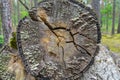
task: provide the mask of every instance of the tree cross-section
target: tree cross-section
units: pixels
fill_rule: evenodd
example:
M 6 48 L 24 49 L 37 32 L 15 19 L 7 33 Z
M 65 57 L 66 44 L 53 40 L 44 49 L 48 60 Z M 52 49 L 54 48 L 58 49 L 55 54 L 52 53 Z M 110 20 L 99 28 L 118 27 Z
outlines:
M 100 43 L 101 34 L 100 33 L 100 29 L 96 15 L 90 8 L 84 6 L 84 5 L 73 0 L 45 0 L 41 2 L 37 6 L 36 10 L 30 10 L 30 15 L 31 19 L 26 17 L 19 22 L 19 25 L 17 29 L 17 41 L 19 50 L 19 54 L 21 57 L 25 66 L 26 72 L 28 72 L 36 76 L 38 80 L 41 78 L 52 80 L 65 80 L 63 79 L 72 80 L 79 80 L 81 76 L 90 66 L 94 62 L 94 58 L 98 50 L 98 48 L 97 44 Z M 42 18 L 38 16 L 40 8 L 41 9 L 42 7 L 45 11 L 47 15 L 47 20 L 42 20 Z M 34 13 L 31 15 L 32 11 Z

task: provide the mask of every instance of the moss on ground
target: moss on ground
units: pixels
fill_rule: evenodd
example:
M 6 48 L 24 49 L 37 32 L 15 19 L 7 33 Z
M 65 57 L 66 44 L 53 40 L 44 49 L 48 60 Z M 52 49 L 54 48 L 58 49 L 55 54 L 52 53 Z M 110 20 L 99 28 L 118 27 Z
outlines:
M 112 35 L 102 35 L 102 44 L 106 46 L 112 51 L 118 53 L 120 53 L 120 34 L 116 34 L 114 35 L 110 36 Z

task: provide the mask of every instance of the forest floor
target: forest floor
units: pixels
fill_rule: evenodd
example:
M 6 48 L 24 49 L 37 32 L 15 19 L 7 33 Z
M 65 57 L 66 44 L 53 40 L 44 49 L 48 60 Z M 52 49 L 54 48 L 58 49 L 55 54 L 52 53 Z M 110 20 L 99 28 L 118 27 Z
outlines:
M 120 34 L 110 35 L 103 34 L 102 37 L 101 43 L 110 49 L 110 51 L 117 53 L 119 53 L 120 55 Z

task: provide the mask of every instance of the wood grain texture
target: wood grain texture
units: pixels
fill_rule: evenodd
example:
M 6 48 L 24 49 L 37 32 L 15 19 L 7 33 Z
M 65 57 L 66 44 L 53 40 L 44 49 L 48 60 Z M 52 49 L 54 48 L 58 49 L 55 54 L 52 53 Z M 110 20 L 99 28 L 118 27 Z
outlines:
M 17 39 L 19 50 L 19 54 L 21 57 L 25 65 L 26 71 L 34 75 L 37 75 L 39 79 L 40 78 L 47 78 L 51 80 L 65 80 L 63 79 L 72 80 L 79 80 L 81 76 L 85 71 L 89 69 L 89 67 L 93 64 L 95 55 L 99 49 L 97 45 L 100 41 L 101 36 L 100 33 L 99 25 L 96 17 L 94 13 L 90 8 L 86 7 L 82 4 L 78 4 L 77 2 L 70 0 L 47 0 L 49 1 L 44 1 L 40 3 L 36 10 L 33 10 L 33 12 L 32 17 L 35 17 L 33 18 L 25 18 L 21 20 L 17 29 Z M 47 17 L 47 23 L 45 19 L 45 21 L 40 21 L 36 19 L 38 17 L 37 13 L 39 12 L 40 8 L 42 8 L 46 11 Z

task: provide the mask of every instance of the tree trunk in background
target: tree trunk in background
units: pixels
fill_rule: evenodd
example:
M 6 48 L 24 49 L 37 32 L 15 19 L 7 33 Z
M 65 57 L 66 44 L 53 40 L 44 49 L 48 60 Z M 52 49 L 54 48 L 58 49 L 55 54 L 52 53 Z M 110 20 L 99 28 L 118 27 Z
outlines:
M 34 0 L 34 5 L 36 8 L 37 4 L 37 0 Z
M 118 26 L 117 33 L 120 33 L 120 13 L 119 11 L 119 15 Z
M 20 19 L 20 10 L 19 5 L 19 1 L 17 1 L 17 11 L 18 17 L 17 15 L 18 19 L 18 23 Z
M 16 18 L 17 10 L 16 8 L 17 6 L 15 2 L 13 4 L 13 11 L 14 9 L 13 15 L 13 19 L 14 25 L 12 26 L 17 26 L 17 23 L 16 25 L 17 21 L 17 16 Z
M 10 35 L 12 31 L 12 23 L 11 19 L 10 6 L 11 8 L 9 0 L 1 0 L 2 6 L 2 12 L 1 16 L 2 20 L 2 25 L 4 37 L 4 41 L 5 43 L 8 42 Z
M 2 34 L 2 30 L 1 23 L 0 24 L 0 36 Z M 1 13 L 1 8 L 2 8 L 1 4 L 1 0 L 0 1 L 0 15 Z M 1 15 L 0 17 L 0 22 L 1 20 Z
M 115 32 L 115 10 L 116 4 L 116 0 L 113 0 L 113 12 L 112 17 L 113 15 L 112 24 L 112 36 Z
M 30 6 L 33 7 L 33 0 L 30 0 Z
M 108 34 L 108 26 L 109 22 L 107 21 L 109 21 L 108 17 L 109 19 L 109 14 L 107 14 L 106 23 L 106 31 Z
M 105 23 L 101 20 L 100 25 L 101 23 L 101 27 L 103 27 L 103 23 Z M 102 15 L 103 17 L 102 13 L 100 17 L 101 17 L 102 20 Z
M 100 0 L 92 0 L 92 3 L 91 4 L 96 13 L 98 17 L 99 23 L 100 25 Z
M 0 24 L 0 36 L 2 34 L 2 28 Z M 0 19 L 0 21 L 2 20 Z M 1 13 L 0 13 L 1 14 Z M 0 18 L 1 18 L 1 17 Z
M 118 11 L 119 9 L 118 14 L 119 12 L 118 18 L 118 22 L 117 33 L 120 34 L 120 6 L 118 6 Z M 119 4 L 120 4 L 120 0 L 116 2 L 118 3 Z

